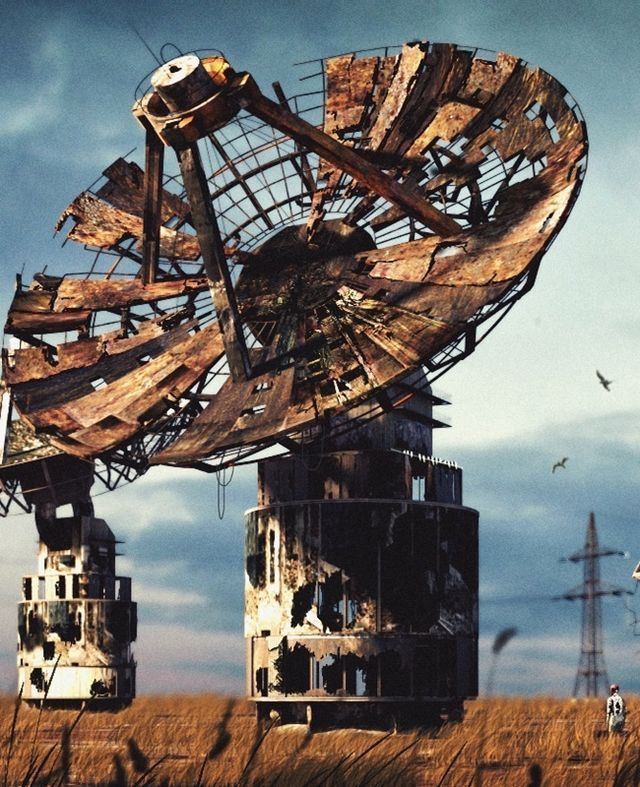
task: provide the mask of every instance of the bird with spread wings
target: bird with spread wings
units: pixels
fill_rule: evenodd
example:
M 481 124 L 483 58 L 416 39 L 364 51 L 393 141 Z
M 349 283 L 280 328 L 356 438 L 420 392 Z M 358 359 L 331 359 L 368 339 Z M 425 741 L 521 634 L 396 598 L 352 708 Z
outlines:
M 605 389 L 605 390 L 610 391 L 610 386 L 613 381 L 611 380 L 606 379 L 598 370 L 596 370 L 596 374 L 599 382 Z

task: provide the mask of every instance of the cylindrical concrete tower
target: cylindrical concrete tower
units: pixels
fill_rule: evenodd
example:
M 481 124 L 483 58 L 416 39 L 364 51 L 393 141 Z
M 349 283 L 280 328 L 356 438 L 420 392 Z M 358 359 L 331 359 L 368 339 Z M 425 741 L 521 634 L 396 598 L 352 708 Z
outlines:
M 409 388 L 404 406 L 326 443 L 307 455 L 263 460 L 258 466 L 258 506 L 246 513 L 246 625 L 249 695 L 256 701 L 259 719 L 276 710 L 285 721 L 312 720 L 319 724 L 417 724 L 433 722 L 442 714 L 459 717 L 464 699 L 477 694 L 478 513 L 462 506 L 462 469 L 431 456 L 432 396 Z M 362 421 L 364 407 L 356 415 Z
M 95 706 L 117 707 L 128 704 L 135 695 L 135 663 L 131 651 L 131 642 L 136 639 L 137 616 L 136 604 L 131 601 L 131 580 L 115 574 L 116 539 L 104 520 L 80 513 L 72 517 L 56 519 L 39 513 L 35 516 L 39 534 L 38 574 L 23 578 L 22 600 L 18 607 L 18 670 L 23 699 L 34 704 L 75 705 L 91 699 Z

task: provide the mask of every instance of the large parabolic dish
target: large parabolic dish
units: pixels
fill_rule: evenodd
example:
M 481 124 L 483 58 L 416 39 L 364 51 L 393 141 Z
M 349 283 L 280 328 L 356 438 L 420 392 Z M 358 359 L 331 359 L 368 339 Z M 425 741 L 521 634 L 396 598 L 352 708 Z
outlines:
M 36 274 L 28 287 L 19 280 L 4 332 L 10 337 L 3 358 L 3 382 L 15 412 L 5 444 L 3 510 L 35 481 L 27 470 L 44 457 L 67 456 L 96 463 L 96 471 L 108 487 L 137 476 L 154 463 L 218 469 L 276 446 L 292 451 L 318 439 L 324 429 L 348 428 L 360 410 L 368 417 L 396 407 L 404 395 L 398 383 L 410 376 L 412 389 L 429 383 L 467 354 L 532 285 L 542 258 L 567 218 L 580 189 L 586 166 L 587 132 L 574 99 L 554 77 L 514 56 L 446 44 L 412 42 L 400 47 L 331 57 L 309 63 L 301 94 L 287 97 L 278 82 L 269 100 L 247 72 L 236 72 L 218 52 L 181 55 L 158 69 L 136 98 L 133 112 L 146 130 L 146 168 L 120 158 L 107 168 L 95 187 L 80 194 L 64 211 L 56 227 L 92 252 L 73 271 Z

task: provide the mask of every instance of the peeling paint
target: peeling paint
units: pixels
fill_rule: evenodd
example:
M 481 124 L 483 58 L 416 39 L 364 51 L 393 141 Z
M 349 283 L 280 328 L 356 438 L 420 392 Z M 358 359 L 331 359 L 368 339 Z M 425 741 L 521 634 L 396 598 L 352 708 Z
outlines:
M 461 504 L 461 469 L 418 453 L 418 448 L 431 443 L 430 428 L 423 424 L 412 431 L 414 453 L 409 451 L 402 425 L 408 419 L 385 416 L 370 429 L 369 442 L 387 433 L 387 449 L 364 448 L 265 460 L 259 464 L 258 507 L 246 513 L 246 553 L 245 634 L 248 639 L 250 694 L 262 703 L 318 699 L 382 701 L 456 704 L 477 693 L 477 594 L 478 590 L 477 513 Z M 414 499 L 417 478 L 424 497 Z M 366 436 L 352 436 L 355 445 Z M 398 451 L 399 440 L 406 452 Z
M 131 580 L 115 574 L 115 537 L 105 522 L 92 516 L 81 515 L 55 519 L 55 507 L 40 504 L 36 518 L 39 534 L 38 575 L 23 577 L 23 599 L 18 606 L 18 662 L 19 682 L 24 683 L 23 700 L 34 703 L 45 700 L 51 705 L 78 702 L 92 698 L 103 698 L 111 704 L 127 704 L 135 695 L 135 662 L 130 648 L 137 635 L 137 608 L 131 597 Z

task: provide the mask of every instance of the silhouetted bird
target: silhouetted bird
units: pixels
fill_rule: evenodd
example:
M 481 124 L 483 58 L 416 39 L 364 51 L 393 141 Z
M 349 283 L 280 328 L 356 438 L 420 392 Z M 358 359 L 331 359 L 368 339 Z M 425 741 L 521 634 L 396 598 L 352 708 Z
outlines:
M 564 457 L 559 461 L 554 464 L 552 468 L 552 473 L 555 473 L 556 468 L 561 468 L 565 469 L 566 467 L 566 461 L 568 461 L 569 457 Z
M 610 390 L 610 385 L 613 381 L 612 380 L 608 380 L 597 370 L 596 369 L 596 374 L 599 381 L 602 386 L 608 391 Z

